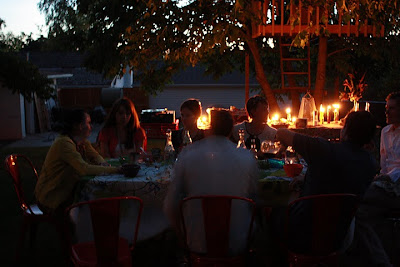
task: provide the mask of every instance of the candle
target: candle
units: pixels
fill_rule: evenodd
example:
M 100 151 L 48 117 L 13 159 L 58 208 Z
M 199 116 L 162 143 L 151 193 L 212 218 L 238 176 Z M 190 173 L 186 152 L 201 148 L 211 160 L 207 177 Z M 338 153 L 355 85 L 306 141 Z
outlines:
M 286 109 L 287 118 L 288 124 L 291 120 L 291 109 L 289 108 Z
M 369 112 L 370 103 L 366 102 L 365 108 L 366 109 L 364 110 Z
M 273 117 L 272 121 L 277 123 L 279 120 L 279 116 L 276 112 Z
M 333 104 L 334 112 L 333 110 L 334 117 L 334 121 L 337 122 L 338 122 L 339 118 L 339 111 L 340 105 L 338 104 Z
M 312 121 L 313 126 L 317 126 L 318 124 L 318 111 L 315 109 L 313 112 L 313 123 Z
M 325 109 L 322 105 L 321 103 L 320 108 L 320 124 L 322 125 L 324 122 L 324 117 Z
M 330 123 L 331 119 L 330 118 L 330 113 L 331 107 L 332 106 L 328 105 L 327 110 L 327 123 Z

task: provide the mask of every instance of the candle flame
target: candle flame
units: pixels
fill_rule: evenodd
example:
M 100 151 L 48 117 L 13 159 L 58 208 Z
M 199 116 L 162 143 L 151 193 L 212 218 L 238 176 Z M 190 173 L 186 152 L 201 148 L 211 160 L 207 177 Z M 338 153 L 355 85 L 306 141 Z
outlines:
M 287 108 L 286 111 L 287 114 L 291 113 L 291 109 L 289 108 Z

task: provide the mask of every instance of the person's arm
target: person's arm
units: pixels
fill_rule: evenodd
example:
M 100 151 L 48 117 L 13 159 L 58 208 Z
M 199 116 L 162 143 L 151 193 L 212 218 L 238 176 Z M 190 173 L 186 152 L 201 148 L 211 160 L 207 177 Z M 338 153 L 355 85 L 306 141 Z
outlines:
M 387 154 L 384 141 L 385 136 L 384 132 L 384 128 L 381 133 L 380 144 L 380 165 L 381 169 L 380 173 L 383 174 L 387 174 L 388 171 L 387 170 L 386 162 L 387 158 Z
M 100 149 L 100 153 L 103 158 L 111 158 L 111 157 L 107 140 L 108 139 L 104 131 L 102 129 L 99 133 L 98 140 Z
M 293 144 L 294 135 L 296 134 L 296 133 L 286 129 L 278 129 L 276 133 L 276 140 L 280 141 L 281 142 L 283 146 L 287 147 L 288 146 L 292 146 Z
M 75 169 L 75 170 L 80 176 L 91 175 L 97 175 L 105 173 L 118 173 L 119 169 L 115 167 L 102 166 L 90 164 L 85 161 L 84 160 L 79 152 L 77 151 L 76 146 L 72 141 L 64 141 L 60 146 L 60 152 L 64 161 Z
M 134 136 L 134 142 L 136 151 L 134 152 L 140 153 L 143 151 L 141 150 L 146 151 L 147 149 L 147 138 L 145 132 L 143 128 L 138 128 Z
M 84 142 L 86 154 L 87 157 L 90 161 L 90 163 L 98 164 L 98 165 L 106 163 L 103 157 L 96 151 L 90 142 L 91 141 L 85 140 L 85 144 Z
M 318 137 L 313 137 L 293 132 L 289 130 L 285 129 L 278 129 L 276 139 L 280 141 L 283 145 L 290 146 L 299 154 L 303 157 L 306 162 L 310 164 L 313 161 L 318 161 L 322 159 L 321 157 L 316 157 L 316 155 L 329 155 L 331 151 L 330 152 L 330 148 L 329 141 Z

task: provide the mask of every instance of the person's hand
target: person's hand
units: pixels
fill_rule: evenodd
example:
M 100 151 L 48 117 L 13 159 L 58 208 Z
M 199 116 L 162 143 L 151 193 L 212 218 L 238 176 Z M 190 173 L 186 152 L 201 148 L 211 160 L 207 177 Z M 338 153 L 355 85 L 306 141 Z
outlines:
M 112 166 L 107 162 L 106 161 L 99 164 L 102 166 Z

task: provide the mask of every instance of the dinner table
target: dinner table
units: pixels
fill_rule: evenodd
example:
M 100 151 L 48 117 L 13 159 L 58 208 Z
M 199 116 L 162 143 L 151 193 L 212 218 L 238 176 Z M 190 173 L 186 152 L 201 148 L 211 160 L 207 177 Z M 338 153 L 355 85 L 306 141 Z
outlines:
M 163 211 L 163 204 L 173 173 L 173 165 L 164 162 L 144 163 L 139 163 L 140 169 L 135 177 L 126 177 L 122 174 L 104 175 L 98 175 L 94 177 L 85 177 L 80 181 L 74 201 L 85 201 L 100 198 L 119 196 L 136 196 L 142 199 L 143 203 L 143 208 L 137 241 L 147 240 L 160 234 L 170 227 L 169 221 Z M 283 160 L 277 159 L 267 159 L 269 160 L 259 161 L 260 165 L 259 171 L 257 204 L 261 206 L 280 207 L 287 206 L 288 202 L 296 195 L 289 185 L 293 178 L 288 177 L 283 169 Z M 79 210 L 70 215 L 72 220 L 76 225 L 76 236 L 79 241 L 85 241 L 90 240 L 92 234 L 87 224 L 90 223 L 90 214 L 89 210 Z M 129 240 L 132 240 L 133 232 L 128 222 L 137 215 L 132 211 L 125 209 L 121 225 L 120 234 Z M 116 159 L 112 164 L 118 164 Z

